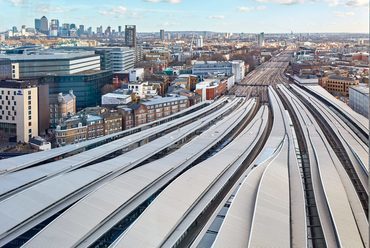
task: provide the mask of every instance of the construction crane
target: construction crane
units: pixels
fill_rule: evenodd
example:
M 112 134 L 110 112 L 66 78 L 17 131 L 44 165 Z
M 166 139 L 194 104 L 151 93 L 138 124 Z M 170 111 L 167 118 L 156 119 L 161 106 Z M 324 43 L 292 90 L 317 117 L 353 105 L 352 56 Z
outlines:
M 192 38 L 190 47 L 190 51 L 191 57 L 193 55 L 192 52 L 193 52 L 193 48 L 194 38 L 194 33 L 192 33 Z

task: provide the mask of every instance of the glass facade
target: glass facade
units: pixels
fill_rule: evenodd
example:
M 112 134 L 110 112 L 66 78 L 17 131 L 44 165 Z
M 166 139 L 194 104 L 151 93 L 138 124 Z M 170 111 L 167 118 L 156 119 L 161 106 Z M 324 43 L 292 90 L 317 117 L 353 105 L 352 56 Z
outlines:
M 44 79 L 44 83 L 49 83 L 49 94 L 68 93 L 72 89 L 76 98 L 76 105 L 77 111 L 87 107 L 93 107 L 101 104 L 101 88 L 106 84 L 111 84 L 112 82 L 113 75 L 111 71 L 96 71 L 92 72 L 89 72 L 85 74 L 80 74 L 57 76 L 50 76 Z

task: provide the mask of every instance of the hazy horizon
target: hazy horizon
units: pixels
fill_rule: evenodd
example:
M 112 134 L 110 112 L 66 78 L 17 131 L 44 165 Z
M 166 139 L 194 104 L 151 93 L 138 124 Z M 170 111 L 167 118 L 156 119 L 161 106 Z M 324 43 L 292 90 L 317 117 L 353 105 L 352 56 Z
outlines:
M 49 19 L 59 19 L 60 24 L 65 23 L 83 24 L 86 28 L 92 26 L 94 31 L 96 27 L 101 25 L 105 27 L 110 26 L 116 30 L 118 25 L 136 24 L 138 32 L 157 32 L 161 29 L 170 30 L 183 30 L 240 33 L 257 33 L 261 32 L 270 33 L 321 33 L 369 33 L 369 6 L 367 0 L 325 0 L 321 1 L 313 0 L 231 0 L 227 1 L 219 0 L 207 1 L 185 0 L 133 0 L 127 1 L 107 0 L 102 3 L 96 0 L 76 0 L 72 2 L 65 0 L 32 0 L 0 0 L 1 17 L 0 30 L 4 31 L 14 26 L 19 27 L 23 25 L 34 27 L 34 19 L 45 15 Z

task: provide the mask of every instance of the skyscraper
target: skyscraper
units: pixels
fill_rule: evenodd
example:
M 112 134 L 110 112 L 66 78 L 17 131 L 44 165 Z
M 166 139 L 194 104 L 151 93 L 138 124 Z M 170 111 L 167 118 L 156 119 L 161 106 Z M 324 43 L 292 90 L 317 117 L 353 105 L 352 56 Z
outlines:
M 52 19 L 50 23 L 50 36 L 56 37 L 57 35 L 58 37 L 59 24 L 59 20 L 55 19 Z
M 257 35 L 257 39 L 258 47 L 263 47 L 265 45 L 264 32 L 261 33 Z
M 70 36 L 69 35 L 69 33 L 70 27 L 69 29 L 70 25 L 67 23 L 65 23 L 62 25 L 61 36 L 66 37 Z
M 126 25 L 125 28 L 125 45 L 131 47 L 136 47 L 136 26 L 134 25 Z
M 122 31 L 122 26 L 118 26 L 118 32 L 121 33 Z
M 160 38 L 163 42 L 165 39 L 165 32 L 162 28 L 160 31 Z
M 204 45 L 203 40 L 203 36 L 199 36 L 196 41 L 196 46 L 200 48 L 203 47 L 203 43 Z
M 35 30 L 39 32 L 41 29 L 41 20 L 39 19 L 35 19 Z
M 44 16 L 39 20 L 41 21 L 40 32 L 45 33 L 43 34 L 48 34 L 49 30 L 48 25 L 48 19 Z
M 85 26 L 83 25 L 79 25 L 78 34 L 79 36 L 84 34 L 85 32 Z

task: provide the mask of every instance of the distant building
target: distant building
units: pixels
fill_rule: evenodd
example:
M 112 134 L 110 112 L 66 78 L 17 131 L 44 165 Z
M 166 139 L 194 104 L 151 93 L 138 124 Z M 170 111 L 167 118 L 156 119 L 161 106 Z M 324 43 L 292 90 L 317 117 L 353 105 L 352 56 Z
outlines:
M 132 100 L 130 95 L 125 94 L 117 92 L 112 92 L 114 93 L 108 93 L 102 96 L 102 105 L 105 106 L 114 105 L 112 106 L 124 105 L 129 104 L 131 101 Z
M 12 79 L 12 64 L 10 59 L 0 59 L 0 79 Z
M 258 47 L 263 47 L 265 45 L 265 41 L 264 32 L 263 32 L 257 35 L 257 43 Z
M 162 28 L 160 31 L 160 38 L 163 42 L 165 39 L 165 32 Z
M 245 72 L 245 68 L 244 61 L 238 60 L 234 61 L 197 61 L 193 66 L 192 70 L 192 74 L 196 75 L 200 77 L 215 76 L 221 75 L 228 76 L 235 75 L 235 82 L 239 82 L 244 79 Z
M 163 61 L 166 63 L 170 62 L 171 60 L 171 55 L 169 50 L 162 48 L 157 48 L 155 49 L 151 49 L 150 51 L 146 51 L 144 54 L 144 60 L 147 61 L 152 61 L 156 62 L 159 61 Z
M 73 90 L 73 93 L 76 97 L 76 107 L 78 111 L 84 108 L 89 107 L 96 106 L 101 104 L 101 98 L 102 94 L 101 90 L 104 85 L 108 84 L 112 84 L 113 76 L 112 71 L 100 71 L 91 70 L 85 71 L 75 74 L 71 75 L 64 75 L 46 76 L 42 78 L 43 82 L 49 84 L 49 94 L 58 94 L 61 92 L 68 92 L 69 90 Z
M 51 36 L 55 37 L 59 35 L 59 20 L 55 19 L 52 19 L 50 25 L 50 36 Z
M 34 24 L 35 30 L 38 32 L 42 31 L 41 30 L 41 20 L 39 19 L 35 19 Z
M 76 116 L 75 116 L 61 124 L 56 127 L 55 133 L 56 143 L 58 146 L 62 146 L 68 144 L 78 143 L 86 140 L 87 138 L 87 126 L 85 122 L 83 125 L 83 121 L 80 117 Z
M 204 44 L 203 40 L 203 36 L 199 36 L 196 41 L 196 45 L 198 48 L 202 48 Z
M 123 106 L 124 107 L 119 107 L 117 108 L 118 112 L 122 115 L 122 130 L 126 130 L 134 127 L 135 123 L 134 124 L 134 119 L 133 110 L 134 109 Z
M 41 21 L 40 32 L 45 33 L 43 34 L 48 34 L 49 32 L 48 19 L 44 16 L 39 20 Z
M 96 55 L 94 51 L 79 51 L 69 52 L 65 51 L 63 52 L 51 51 L 47 53 L 25 54 L 0 54 L 0 59 L 3 58 L 10 59 L 14 63 L 19 63 L 19 78 L 27 78 L 38 77 L 46 75 L 58 75 L 73 74 L 82 72 L 88 70 L 100 70 L 100 56 Z
M 237 82 L 241 82 L 244 79 L 245 75 L 245 65 L 244 61 L 238 60 L 234 61 L 232 61 L 230 62 L 232 66 L 232 73 L 235 77 L 235 81 Z
M 112 65 L 111 50 L 107 48 L 96 48 L 94 53 L 100 56 L 100 60 L 101 70 L 112 70 Z
M 137 41 L 136 34 L 136 26 L 134 25 L 126 25 L 125 28 L 125 45 L 129 47 L 135 48 L 136 46 Z
M 129 81 L 132 82 L 136 81 L 140 81 L 144 80 L 144 68 L 136 68 L 129 70 Z
M 123 130 L 123 127 L 122 116 L 120 113 L 111 111 L 103 114 L 102 115 L 104 122 L 104 135 L 107 135 L 119 132 Z
M 187 108 L 189 104 L 188 98 L 184 96 L 166 97 L 159 97 L 159 96 L 149 100 L 144 101 L 139 104 L 133 104 L 129 107 L 133 110 L 132 114 L 133 114 L 134 125 L 137 126 L 168 116 L 183 110 Z
M 111 58 L 111 63 L 113 72 L 119 72 L 129 70 L 134 68 L 135 62 L 135 50 L 127 47 L 113 47 L 115 48 L 111 48 L 110 52 Z
M 359 86 L 350 86 L 349 89 L 349 106 L 356 112 L 366 117 L 367 118 L 369 118 L 369 87 Z
M 218 97 L 225 93 L 227 89 L 227 81 L 221 81 L 218 79 L 205 79 L 204 81 L 197 84 L 195 92 L 200 95 L 201 95 L 202 99 L 202 101 L 209 100 L 213 100 Z
M 136 96 L 140 98 L 141 99 L 143 99 L 150 96 L 154 96 L 158 95 L 158 91 L 157 91 L 156 87 L 148 82 L 144 82 L 140 81 L 142 82 L 129 82 L 127 86 L 129 91 L 130 91 L 136 94 Z
M 70 90 L 68 94 L 58 93 L 60 94 L 49 96 L 50 101 L 49 105 L 50 117 L 50 127 L 55 129 L 57 125 L 61 124 L 63 120 L 69 116 L 73 116 L 76 112 L 76 96 L 74 95 L 72 90 Z
M 10 59 L 1 59 L 0 57 L 0 79 L 19 79 L 19 64 L 17 63 L 12 63 Z
M 51 143 L 42 138 L 38 136 L 37 136 L 30 139 L 29 144 L 35 149 L 39 151 L 42 151 L 51 150 Z
M 27 81 L 1 80 L 0 85 L 0 135 L 16 142 L 28 142 L 31 137 L 38 136 L 38 88 L 36 83 Z
M 335 95 L 339 95 L 347 97 L 349 96 L 349 90 L 350 86 L 355 86 L 359 84 L 359 81 L 355 79 L 351 78 L 334 75 L 329 75 L 331 76 L 320 78 L 319 80 L 319 84 L 329 92 Z
M 62 26 L 60 36 L 65 37 L 69 37 L 70 25 L 67 23 L 63 23 Z
M 56 135 L 56 142 L 58 146 L 62 146 L 68 144 L 78 143 L 85 140 L 92 139 L 117 132 L 122 131 L 123 123 L 123 116 L 121 112 L 114 110 L 109 110 L 105 108 L 99 107 L 94 107 L 92 108 L 87 108 L 80 112 L 76 115 L 69 118 L 59 125 L 57 127 L 55 131 Z
M 198 82 L 198 78 L 196 75 L 182 74 L 183 75 L 179 75 L 177 79 L 176 79 L 170 84 L 172 85 L 182 87 L 182 88 L 190 91 L 194 91 L 196 89 L 196 85 Z

